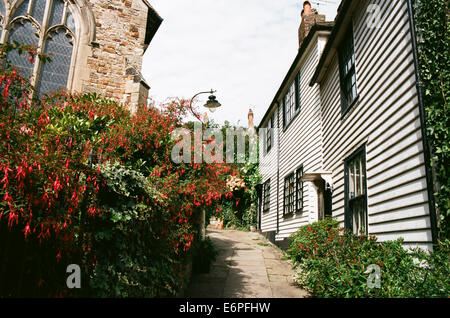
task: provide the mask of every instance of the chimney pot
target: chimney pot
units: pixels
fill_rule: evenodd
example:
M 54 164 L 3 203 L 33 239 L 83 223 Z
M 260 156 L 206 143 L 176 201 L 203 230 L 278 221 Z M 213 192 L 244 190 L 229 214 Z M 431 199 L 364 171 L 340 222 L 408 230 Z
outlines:
M 248 125 L 249 129 L 250 127 L 254 127 L 254 115 L 252 109 L 250 109 L 248 115 Z

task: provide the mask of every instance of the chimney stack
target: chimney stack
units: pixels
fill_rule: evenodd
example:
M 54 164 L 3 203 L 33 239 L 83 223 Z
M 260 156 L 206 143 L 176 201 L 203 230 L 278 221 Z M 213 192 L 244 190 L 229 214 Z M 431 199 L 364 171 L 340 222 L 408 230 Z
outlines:
M 250 109 L 248 115 L 248 128 L 254 127 L 254 115 L 252 109 Z
M 312 27 L 318 22 L 325 22 L 325 15 L 319 15 L 317 11 L 314 9 L 312 9 L 311 3 L 308 1 L 304 1 L 303 4 L 302 19 L 298 34 L 299 38 L 299 48 L 300 48 L 304 40 L 308 35 Z

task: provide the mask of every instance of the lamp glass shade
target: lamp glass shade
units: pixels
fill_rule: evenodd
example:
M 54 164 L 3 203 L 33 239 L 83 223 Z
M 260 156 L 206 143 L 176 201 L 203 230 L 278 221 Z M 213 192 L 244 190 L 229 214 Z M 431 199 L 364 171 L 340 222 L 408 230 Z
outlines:
M 209 98 L 209 99 L 205 105 L 203 106 L 207 108 L 212 112 L 214 112 L 217 108 L 221 107 L 221 104 L 219 103 L 214 95 L 211 95 Z

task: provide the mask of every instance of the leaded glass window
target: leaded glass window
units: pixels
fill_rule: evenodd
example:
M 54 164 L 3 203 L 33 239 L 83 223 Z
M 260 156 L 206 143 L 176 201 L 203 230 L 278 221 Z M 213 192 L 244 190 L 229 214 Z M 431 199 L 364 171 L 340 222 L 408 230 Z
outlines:
M 37 35 L 37 30 L 32 24 L 29 20 L 20 19 L 12 25 L 10 31 L 8 40 L 12 43 L 15 41 L 22 44 L 38 46 L 39 40 Z M 24 55 L 19 55 L 16 51 L 12 50 L 7 55 L 7 61 L 17 67 L 23 77 L 28 78 L 30 77 L 33 71 L 34 66 L 31 62 L 29 58 Z
M 54 0 L 52 9 L 51 13 L 49 26 L 52 27 L 52 26 L 59 25 L 64 23 L 63 18 L 64 8 L 65 6 L 64 1 L 60 0 Z
M 24 76 L 29 77 L 32 85 L 35 85 L 38 96 L 41 97 L 45 94 L 60 89 L 66 89 L 68 85 L 76 36 L 75 31 L 75 22 L 69 5 L 69 1 L 65 0 L 15 0 L 12 4 L 10 13 L 12 17 L 5 40 L 7 42 L 17 41 L 19 43 L 37 46 L 38 52 L 50 56 L 51 62 L 43 63 L 37 58 L 34 65 L 31 64 L 29 59 L 14 52 L 9 53 L 7 57 L 7 61 L 17 66 Z M 0 0 L 0 20 L 4 11 L 4 0 Z
M 6 14 L 6 9 L 5 5 L 4 0 L 0 0 L 0 39 L 2 34 L 3 28 L 4 18 Z
M 73 48 L 72 39 L 70 35 L 66 33 L 65 28 L 60 28 L 53 31 L 48 37 L 45 44 L 45 54 L 47 55 L 51 53 L 52 62 L 43 64 L 41 69 L 40 76 L 37 87 L 37 92 L 39 97 L 42 97 L 44 93 L 57 91 L 58 89 L 66 87 L 70 68 Z
M 30 3 L 30 1 L 29 0 L 25 0 L 20 4 L 14 12 L 13 18 L 14 16 L 14 18 L 22 16 L 24 17 L 28 15 L 28 11 Z M 14 2 L 17 3 L 17 2 L 18 1 Z
M 1 16 L 5 16 L 6 12 L 6 8 L 5 5 L 4 0 L 0 0 L 0 14 Z
M 36 19 L 39 24 L 42 25 L 46 7 L 46 4 L 47 0 L 35 0 L 33 1 L 32 10 L 32 17 Z

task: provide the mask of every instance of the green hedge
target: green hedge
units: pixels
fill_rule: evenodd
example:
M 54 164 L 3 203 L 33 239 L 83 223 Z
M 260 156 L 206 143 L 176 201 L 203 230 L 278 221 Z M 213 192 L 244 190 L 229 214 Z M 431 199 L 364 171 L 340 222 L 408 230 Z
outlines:
M 298 284 L 310 292 L 314 297 L 339 298 L 345 297 L 356 298 L 379 297 L 450 297 L 450 242 L 441 243 L 440 249 L 429 254 L 419 249 L 408 251 L 402 247 L 402 240 L 378 243 L 375 237 L 357 237 L 340 229 L 337 222 L 332 219 L 327 219 L 301 228 L 291 236 L 289 254 L 296 264 L 297 273 L 295 278 Z M 374 271 L 367 272 L 372 264 L 380 268 L 380 288 L 370 288 L 368 282 L 369 277 Z M 369 281 L 375 282 L 373 275 Z
M 450 51 L 450 25 L 448 21 L 450 14 L 448 6 L 450 2 L 441 0 L 415 0 L 416 6 L 415 18 L 419 37 L 418 54 L 421 77 L 423 84 L 423 100 L 425 111 L 427 134 L 432 154 L 431 163 L 434 173 L 436 206 L 439 213 L 440 238 L 445 239 L 450 239 L 450 140 L 449 136 L 450 114 L 447 103 L 447 99 L 450 94 L 450 61 L 449 57 Z

